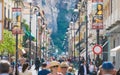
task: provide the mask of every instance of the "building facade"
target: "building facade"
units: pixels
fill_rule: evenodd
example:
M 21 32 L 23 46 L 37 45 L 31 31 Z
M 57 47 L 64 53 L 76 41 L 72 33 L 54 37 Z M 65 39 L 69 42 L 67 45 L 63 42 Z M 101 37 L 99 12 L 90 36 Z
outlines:
M 120 62 L 118 61 L 120 61 L 117 56 L 119 56 L 115 53 L 120 50 L 119 48 L 120 44 L 120 29 L 119 31 L 120 27 L 120 15 L 119 14 L 120 10 L 119 6 L 120 7 L 119 3 L 120 1 L 118 0 L 104 0 L 104 23 L 106 30 L 106 36 L 108 37 L 109 45 L 108 56 L 110 61 L 111 61 L 116 65 L 114 66 L 118 69 L 120 66 L 117 64 L 120 64 Z

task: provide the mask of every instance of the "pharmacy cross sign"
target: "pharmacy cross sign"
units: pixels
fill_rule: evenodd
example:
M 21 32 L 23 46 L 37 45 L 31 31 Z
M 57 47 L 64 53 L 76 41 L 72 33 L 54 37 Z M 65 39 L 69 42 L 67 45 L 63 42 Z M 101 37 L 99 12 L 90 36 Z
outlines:
M 93 53 L 98 55 L 99 54 L 103 53 L 102 52 L 102 46 L 101 46 L 97 44 L 97 46 L 96 44 L 93 48 Z

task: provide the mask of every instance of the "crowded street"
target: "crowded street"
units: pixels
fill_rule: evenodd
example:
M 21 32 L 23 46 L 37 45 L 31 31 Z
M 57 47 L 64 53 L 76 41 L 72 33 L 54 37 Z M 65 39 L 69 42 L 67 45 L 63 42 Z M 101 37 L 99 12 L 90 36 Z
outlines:
M 0 0 L 0 75 L 120 75 L 120 7 L 120 0 Z

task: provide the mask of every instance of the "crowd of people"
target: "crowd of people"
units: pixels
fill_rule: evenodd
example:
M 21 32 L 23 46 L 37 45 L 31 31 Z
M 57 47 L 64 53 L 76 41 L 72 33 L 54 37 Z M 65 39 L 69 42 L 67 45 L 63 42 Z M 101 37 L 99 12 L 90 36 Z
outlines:
M 76 69 L 75 69 L 74 65 L 70 62 L 67 60 L 61 60 L 63 61 L 55 60 L 46 60 L 45 62 L 45 60 L 41 62 L 38 58 L 34 60 L 36 61 L 35 62 L 34 64 L 30 66 L 29 62 L 28 62 L 24 59 L 22 59 L 20 63 L 21 65 L 18 66 L 18 75 L 120 75 L 120 69 L 118 70 L 115 69 L 113 64 L 111 62 L 107 61 L 102 63 L 99 67 L 98 69 L 92 61 L 88 64 L 87 64 L 85 60 L 83 60 L 80 62 L 78 63 L 80 63 L 78 67 L 80 68 Z M 8 62 L 10 61 L 4 60 L 0 60 L 0 75 L 15 75 L 15 71 L 16 71 L 13 65 L 13 63 Z M 76 72 L 77 70 L 77 74 Z
M 24 58 L 20 59 L 20 61 L 18 65 L 17 74 L 18 75 L 75 75 L 75 71 L 73 66 L 74 65 L 65 60 L 63 61 L 62 59 L 61 61 L 55 60 L 46 60 L 45 62 L 45 60 L 41 62 L 38 58 L 36 59 L 35 60 L 34 64 L 30 65 L 30 63 L 26 60 Z M 15 62 L 11 62 L 11 64 L 9 61 L 5 60 L 0 60 L 0 75 L 16 75 L 15 72 L 16 72 L 15 68 L 16 66 Z

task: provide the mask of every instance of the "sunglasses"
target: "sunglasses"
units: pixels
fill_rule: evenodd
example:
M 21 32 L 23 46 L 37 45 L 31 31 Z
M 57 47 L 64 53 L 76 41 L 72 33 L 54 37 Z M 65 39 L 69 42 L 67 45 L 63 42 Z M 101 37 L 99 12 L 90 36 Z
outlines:
M 63 68 L 68 68 L 66 67 L 60 67 Z
M 58 67 L 58 65 L 54 66 L 52 67 Z

